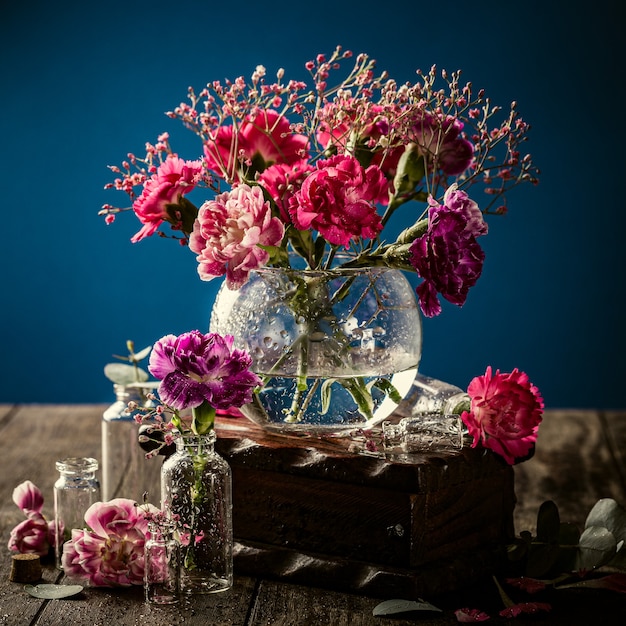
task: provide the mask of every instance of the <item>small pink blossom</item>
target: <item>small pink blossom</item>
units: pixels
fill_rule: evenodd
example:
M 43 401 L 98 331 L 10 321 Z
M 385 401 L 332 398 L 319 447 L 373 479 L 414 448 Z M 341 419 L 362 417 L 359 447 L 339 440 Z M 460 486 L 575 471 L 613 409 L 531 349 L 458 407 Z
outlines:
M 493 376 L 490 365 L 486 370 L 485 375 L 474 378 L 467 387 L 471 402 L 471 410 L 462 412 L 461 417 L 474 441 L 471 447 L 477 447 L 479 443 L 500 455 L 511 465 L 529 454 L 537 438 L 538 429 L 541 422 L 544 404 L 538 389 L 530 381 L 526 374 L 515 369 L 510 373 L 501 374 L 498 369 Z
M 177 222 L 168 211 L 168 205 L 176 204 L 180 197 L 190 192 L 196 185 L 200 178 L 202 171 L 202 165 L 200 161 L 186 161 L 174 155 L 169 155 L 165 161 L 159 166 L 153 176 L 145 182 L 143 191 L 133 204 L 133 209 L 138 218 L 144 225 L 141 230 L 132 237 L 131 241 L 134 243 L 154 234 L 164 221 Z
M 375 204 L 387 201 L 388 183 L 382 171 L 376 166 L 371 166 L 366 169 L 362 167 L 356 158 L 346 155 L 337 155 L 329 159 L 317 162 L 317 169 L 306 178 L 300 190 L 290 199 L 289 210 L 294 225 L 300 230 L 315 229 L 331 244 L 348 246 L 350 241 L 359 238 L 374 239 L 382 229 L 381 219 L 377 213 Z
M 37 514 L 41 513 L 43 507 L 44 501 L 42 493 L 38 487 L 28 479 L 15 488 L 12 495 L 13 502 L 28 516 L 34 513 Z
M 520 578 L 513 578 L 507 579 L 507 583 L 514 587 L 521 589 L 527 593 L 532 594 L 545 590 L 546 585 L 543 581 L 531 578 L 525 577 Z
M 270 204 L 264 199 L 262 190 L 258 185 L 252 188 L 245 184 L 240 184 L 228 192 L 224 192 L 201 206 L 189 243 L 191 250 L 197 254 L 198 272 L 202 280 L 209 280 L 226 274 L 226 283 L 229 289 L 237 289 L 247 282 L 250 272 L 264 265 L 269 260 L 269 253 L 262 247 L 279 245 L 284 234 L 284 226 L 278 218 L 272 216 Z
M 99 587 L 109 587 L 137 585 L 143 584 L 144 564 L 144 546 L 148 529 L 148 520 L 157 510 L 149 505 L 140 508 L 135 501 L 119 498 L 110 501 L 94 503 L 85 513 L 85 521 L 91 529 L 72 529 L 71 540 L 64 545 L 62 560 L 63 569 L 68 576 L 87 580 L 91 585 Z
M 473 623 L 482 622 L 486 621 L 490 619 L 489 615 L 477 609 L 462 608 L 455 611 L 456 620 L 460 623 Z
M 42 515 L 38 513 L 33 513 L 25 520 L 14 527 L 11 532 L 8 544 L 9 550 L 23 554 L 33 553 L 42 556 L 47 555 L 54 544 L 54 522 L 48 523 Z

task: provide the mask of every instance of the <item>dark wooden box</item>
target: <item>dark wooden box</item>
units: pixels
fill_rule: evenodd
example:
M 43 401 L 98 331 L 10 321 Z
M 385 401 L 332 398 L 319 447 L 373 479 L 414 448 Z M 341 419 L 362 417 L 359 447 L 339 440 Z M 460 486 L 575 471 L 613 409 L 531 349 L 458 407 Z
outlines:
M 325 586 L 386 597 L 431 595 L 457 589 L 494 570 L 498 562 L 497 548 L 513 535 L 514 481 L 512 468 L 490 452 L 468 448 L 459 451 L 397 456 L 388 458 L 350 453 L 344 441 L 276 436 L 268 433 L 244 419 L 219 418 L 217 426 L 219 453 L 227 459 L 233 471 L 235 566 L 238 573 L 271 577 L 317 586 Z

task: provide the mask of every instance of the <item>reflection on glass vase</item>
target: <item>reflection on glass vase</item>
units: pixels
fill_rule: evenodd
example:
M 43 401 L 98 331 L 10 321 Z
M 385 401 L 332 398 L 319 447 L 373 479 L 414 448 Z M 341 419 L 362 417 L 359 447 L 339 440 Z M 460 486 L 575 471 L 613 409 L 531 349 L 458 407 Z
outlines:
M 250 273 L 249 281 L 235 292 L 222 285 L 213 308 L 210 331 L 234 336 L 236 347 L 249 351 L 253 361 L 251 369 L 262 377 L 264 384 L 252 403 L 242 408 L 244 414 L 267 429 L 294 434 L 323 434 L 379 424 L 391 414 L 411 388 L 421 356 L 421 318 L 413 289 L 402 272 L 382 267 L 334 268 L 327 271 L 299 270 L 284 268 L 262 268 Z
M 161 470 L 162 509 L 175 524 L 177 537 L 181 545 L 181 588 L 183 593 L 188 594 L 221 592 L 229 589 L 233 583 L 232 485 L 231 470 L 227 462 L 214 451 L 215 433 L 212 431 L 203 435 L 183 435 L 176 440 L 176 453 L 165 461 Z

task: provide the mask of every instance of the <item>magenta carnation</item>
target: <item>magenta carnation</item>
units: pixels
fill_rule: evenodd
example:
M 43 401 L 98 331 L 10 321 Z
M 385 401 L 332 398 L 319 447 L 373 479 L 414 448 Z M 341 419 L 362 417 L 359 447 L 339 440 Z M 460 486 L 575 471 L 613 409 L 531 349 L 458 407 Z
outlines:
M 284 233 L 284 226 L 278 217 L 273 217 L 270 205 L 264 198 L 262 189 L 257 186 L 252 188 L 245 184 L 240 184 L 230 191 L 220 194 L 213 200 L 205 202 L 200 208 L 189 243 L 191 250 L 197 254 L 198 272 L 201 278 L 207 281 L 226 274 L 226 283 L 230 289 L 237 289 L 247 281 L 251 271 L 264 265 L 269 258 L 269 254 L 262 246 L 275 246 L 280 244 Z
M 306 136 L 291 132 L 289 121 L 276 110 L 259 110 L 255 116 L 250 116 L 243 121 L 236 132 L 233 126 L 220 126 L 213 141 L 204 144 L 205 161 L 209 170 L 225 175 L 227 179 L 239 181 L 238 170 L 242 165 L 248 179 L 252 179 L 255 172 L 261 172 L 274 163 L 292 164 L 306 157 L 308 140 Z
M 337 155 L 329 159 L 317 162 L 317 169 L 305 179 L 300 190 L 290 199 L 289 210 L 293 223 L 299 230 L 316 229 L 331 244 L 348 246 L 350 241 L 359 237 L 369 239 L 375 238 L 382 229 L 381 219 L 376 210 L 375 204 L 386 202 L 388 198 L 388 183 L 382 171 L 375 165 L 364 169 L 355 157 L 344 155 Z
M 538 428 L 541 422 L 544 403 L 538 389 L 530 381 L 526 374 L 515 369 L 511 373 L 501 374 L 498 370 L 493 376 L 491 367 L 488 367 L 484 376 L 473 378 L 467 390 L 471 400 L 471 409 L 462 413 L 461 418 L 474 440 L 472 446 L 476 447 L 479 443 L 504 457 L 508 464 L 512 464 L 528 455 L 537 439 Z
M 159 396 L 164 403 L 177 410 L 197 407 L 205 402 L 213 408 L 222 409 L 241 406 L 251 401 L 253 389 L 262 382 L 259 377 L 250 371 L 251 359 L 247 352 L 233 348 L 233 337 L 229 335 L 224 337 L 214 333 L 203 334 L 196 330 L 184 333 L 178 337 L 171 335 L 164 336 L 155 344 L 150 356 L 149 371 L 161 382 L 158 389 Z
M 145 182 L 143 191 L 133 204 L 133 209 L 138 218 L 144 225 L 141 230 L 132 237 L 131 241 L 137 242 L 146 237 L 153 235 L 164 221 L 173 221 L 167 210 L 168 205 L 177 203 L 180 196 L 187 194 L 195 187 L 202 173 L 202 166 L 200 161 L 186 161 L 176 156 L 169 155 L 165 161 L 159 166 L 155 174 Z
M 144 546 L 147 533 L 148 515 L 157 510 L 149 505 L 139 507 L 135 501 L 119 498 L 106 502 L 98 502 L 91 505 L 85 514 L 85 521 L 90 529 L 72 529 L 71 540 L 63 545 L 62 566 L 67 576 L 87 580 L 91 585 L 99 587 L 109 587 L 139 585 L 143 584 L 144 568 Z

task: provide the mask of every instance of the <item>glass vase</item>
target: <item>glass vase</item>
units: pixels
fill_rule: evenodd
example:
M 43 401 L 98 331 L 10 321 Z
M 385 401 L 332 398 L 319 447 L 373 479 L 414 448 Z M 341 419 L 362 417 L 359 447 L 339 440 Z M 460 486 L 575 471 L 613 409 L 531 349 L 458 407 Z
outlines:
M 136 402 L 139 407 L 150 407 L 154 403 L 147 398 L 147 394 L 155 389 L 157 382 L 135 383 L 127 385 L 115 384 L 116 401 L 104 411 L 101 426 L 102 468 L 102 496 L 105 501 L 118 497 L 129 498 L 141 503 L 146 493 L 148 502 L 158 504 L 160 497 L 160 466 L 159 457 L 146 459 L 145 452 L 139 445 L 138 438 L 140 426 L 126 409 L 130 401 Z
M 180 589 L 180 545 L 173 536 L 175 527 L 172 523 L 151 521 L 148 525 L 149 537 L 146 541 L 144 552 L 145 556 L 144 563 L 144 589 L 146 602 L 154 604 L 174 604 L 179 601 Z
M 229 589 L 233 583 L 232 481 L 230 465 L 214 451 L 216 434 L 212 431 L 204 435 L 183 435 L 176 440 L 176 452 L 163 463 L 161 474 L 162 509 L 175 525 L 177 538 L 181 548 L 181 588 L 183 593 L 188 594 L 221 592 Z
M 252 403 L 241 409 L 246 416 L 270 430 L 288 433 L 316 434 L 333 433 L 356 428 L 368 428 L 381 423 L 393 412 L 412 386 L 421 355 L 421 318 L 413 289 L 401 271 L 382 267 L 338 268 L 325 271 L 298 270 L 285 268 L 262 268 L 252 272 L 248 282 L 237 291 L 231 291 L 223 284 L 213 308 L 210 331 L 234 335 L 236 347 L 249 351 L 253 361 L 251 369 L 263 378 L 263 386 Z

